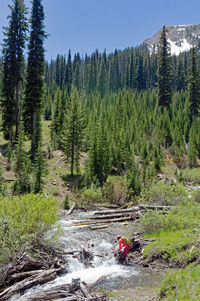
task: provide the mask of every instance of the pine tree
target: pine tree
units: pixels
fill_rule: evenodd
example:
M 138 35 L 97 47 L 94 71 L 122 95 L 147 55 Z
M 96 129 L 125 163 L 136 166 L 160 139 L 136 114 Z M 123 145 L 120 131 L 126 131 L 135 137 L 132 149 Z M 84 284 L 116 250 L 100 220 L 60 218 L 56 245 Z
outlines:
M 167 30 L 165 26 L 164 26 L 161 33 L 159 51 L 158 67 L 157 71 L 158 83 L 158 102 L 160 106 L 169 108 L 171 102 L 172 92 L 172 73 L 171 69 L 170 56 L 168 44 L 167 39 Z
M 70 98 L 71 101 L 64 117 L 64 121 L 63 125 L 61 141 L 62 141 L 62 148 L 66 157 L 67 162 L 70 162 L 71 167 L 70 168 L 72 177 L 74 174 L 74 168 L 75 166 L 78 170 L 80 156 L 80 152 L 82 144 L 83 138 L 83 132 L 84 126 L 82 114 L 79 101 L 78 102 L 79 97 L 78 90 L 74 87 L 72 87 L 72 90 Z
M 138 196 L 139 195 L 141 191 L 140 174 L 138 164 L 134 161 L 131 169 L 129 171 L 128 169 L 127 175 L 127 179 L 129 184 L 129 188 L 131 188 L 136 196 Z
M 38 146 L 35 157 L 34 164 L 34 193 L 41 193 L 43 188 L 44 183 L 44 178 L 47 173 L 47 163 L 44 157 L 43 156 L 41 145 L 41 140 L 38 145 Z
M 26 9 L 23 0 L 13 0 L 13 6 L 9 6 L 11 13 L 9 17 L 10 18 L 9 27 L 5 29 L 5 37 L 3 47 L 3 73 L 2 104 L 2 112 L 3 128 L 4 134 L 8 134 L 9 140 L 12 141 L 13 131 L 13 126 L 16 126 L 16 134 L 17 136 L 18 128 L 19 117 L 20 97 L 19 93 L 20 87 L 20 83 L 22 80 L 22 75 L 24 59 L 23 53 L 25 45 L 26 33 L 27 29 L 26 16 Z
M 66 83 L 68 93 L 70 96 L 71 91 L 72 81 L 72 68 L 71 55 L 71 51 L 69 50 L 67 62 L 66 69 L 65 81 Z
M 117 49 L 116 49 L 113 55 L 112 61 L 110 66 L 109 77 L 109 83 L 111 91 L 116 91 L 120 88 L 120 84 L 119 69 L 119 62 L 118 53 Z
M 88 161 L 88 170 L 90 181 L 91 182 L 102 185 L 106 180 L 111 170 L 112 164 L 112 159 L 109 140 L 108 135 L 108 129 L 104 127 L 105 126 L 98 124 L 100 125 L 96 125 L 94 129 L 90 140 L 90 148 L 88 156 L 89 156 Z
M 38 131 L 36 127 L 39 123 L 36 119 L 40 119 L 41 110 L 41 106 L 43 95 L 44 82 L 43 78 L 44 74 L 44 50 L 43 46 L 44 40 L 46 36 L 44 29 L 44 13 L 42 4 L 42 0 L 33 0 L 32 4 L 31 23 L 31 27 L 30 40 L 28 48 L 29 49 L 28 56 L 27 74 L 26 83 L 25 95 L 24 112 L 24 120 L 26 133 L 31 137 L 31 151 L 32 159 L 34 159 L 35 153 L 38 147 L 39 140 L 37 139 Z
M 76 53 L 74 57 L 73 68 L 73 84 L 77 89 L 79 93 L 81 89 L 81 60 L 79 52 L 77 54 Z
M 198 114 L 199 113 L 200 101 L 200 80 L 199 71 L 197 67 L 196 54 L 195 49 L 193 46 L 191 53 L 189 69 L 188 84 L 188 95 L 190 106 L 190 119 L 193 120 L 193 124 L 195 118 Z
M 104 98 L 107 88 L 107 75 L 106 58 L 106 53 L 104 52 L 101 59 L 99 72 L 98 75 L 97 85 L 97 89 L 99 92 L 102 98 L 103 96 Z
M 129 86 L 132 90 L 134 87 L 134 82 L 135 84 L 134 79 L 134 64 L 133 51 L 133 47 L 131 50 L 130 68 L 130 72 L 129 81 Z
M 19 126 L 19 132 L 17 140 L 14 158 L 14 167 L 15 173 L 17 178 L 14 184 L 13 191 L 13 192 L 18 194 L 22 193 L 26 193 L 30 192 L 31 188 L 30 179 L 31 165 L 30 160 L 28 156 L 25 151 L 24 142 L 24 130 L 22 121 L 20 121 Z

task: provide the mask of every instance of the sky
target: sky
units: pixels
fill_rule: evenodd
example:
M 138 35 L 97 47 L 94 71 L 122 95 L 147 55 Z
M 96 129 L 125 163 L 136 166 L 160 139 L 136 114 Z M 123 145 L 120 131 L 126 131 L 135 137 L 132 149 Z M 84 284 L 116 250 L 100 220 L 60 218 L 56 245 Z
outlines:
M 87 53 L 89 55 L 97 49 L 102 53 L 105 49 L 107 54 L 114 52 L 115 48 L 123 50 L 127 47 L 135 47 L 139 45 L 146 39 L 152 37 L 162 26 L 177 25 L 200 24 L 200 0 L 104 0 L 43 0 L 45 15 L 45 22 L 46 30 L 49 35 L 45 42 L 46 60 L 56 59 L 57 54 L 67 55 L 70 48 L 73 56 L 78 51 L 82 57 Z M 0 44 L 3 40 L 3 26 L 8 26 L 8 19 L 9 11 L 8 4 L 12 4 L 12 0 L 0 0 Z M 24 0 L 26 5 L 31 8 L 30 0 Z

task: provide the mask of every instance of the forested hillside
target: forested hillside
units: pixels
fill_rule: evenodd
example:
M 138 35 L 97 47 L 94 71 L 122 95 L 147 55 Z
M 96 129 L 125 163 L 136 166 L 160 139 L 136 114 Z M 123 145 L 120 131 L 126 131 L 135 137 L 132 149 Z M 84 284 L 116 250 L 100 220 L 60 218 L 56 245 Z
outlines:
M 3 228 L 14 218 L 5 211 L 7 202 L 13 212 L 21 205 L 17 198 L 23 201 L 24 207 L 33 197 L 36 213 L 41 204 L 40 197 L 35 196 L 20 198 L 25 194 L 31 193 L 35 194 L 42 193 L 46 196 L 55 196 L 63 202 L 58 202 L 66 209 L 75 201 L 77 207 L 92 208 L 97 205 L 129 206 L 140 203 L 184 206 L 161 218 L 157 214 L 144 217 L 143 225 L 146 232 L 167 231 L 172 232 L 185 231 L 188 225 L 190 233 L 199 222 L 197 217 L 199 196 L 198 191 L 194 201 L 181 203 L 187 194 L 184 184 L 191 182 L 196 184 L 200 182 L 199 168 L 200 146 L 200 65 L 199 48 L 195 47 L 177 56 L 171 56 L 167 38 L 167 27 L 163 27 L 161 32 L 158 51 L 150 53 L 146 46 L 116 50 L 109 54 L 97 51 L 82 58 L 78 52 L 72 57 L 70 50 L 66 55 L 58 54 L 56 59 L 45 63 L 44 41 L 47 37 L 44 24 L 44 13 L 41 0 L 33 0 L 30 21 L 23 0 L 15 0 L 10 8 L 9 25 L 5 30 L 0 65 L 1 132 L 0 149 L 1 153 L 0 184 L 0 194 L 10 199 L 15 196 L 13 203 L 7 200 L 1 203 L 0 212 L 0 237 L 4 244 L 0 256 L 0 264 L 7 261 L 20 249 L 20 245 L 26 243 L 23 235 L 27 234 L 30 244 L 41 238 L 56 220 L 56 202 L 50 198 L 49 205 L 53 208 L 44 209 L 44 233 L 40 234 L 37 217 L 26 231 L 25 223 L 22 228 L 15 227 L 18 221 L 10 226 L 18 229 L 16 244 L 11 250 L 9 246 L 15 234 L 7 235 Z M 180 264 L 181 267 L 197 260 L 199 251 Z M 157 249 L 156 255 L 166 261 L 166 255 Z M 177 260 L 169 251 L 167 260 Z M 183 251 L 190 249 L 191 241 L 187 242 Z M 188 209 L 189 214 L 190 222 L 184 215 Z M 34 234 L 34 227 L 38 228 L 38 236 Z M 154 255 L 148 253 L 148 248 L 144 256 Z M 19 209 L 20 218 L 24 215 Z M 48 220 L 48 214 L 53 220 Z
M 38 20 L 37 27 L 35 22 L 30 23 L 30 40 L 28 46 L 28 61 L 24 60 L 25 39 L 28 27 L 25 7 L 16 1 L 11 13 L 10 25 L 5 33 L 4 47 L 1 62 L 1 80 L 2 128 L 4 138 L 8 140 L 8 154 L 14 149 L 17 168 L 15 172 L 18 186 L 14 191 L 27 192 L 33 189 L 30 184 L 21 182 L 22 175 L 31 174 L 33 166 L 38 168 L 38 179 L 35 178 L 35 191 L 42 191 L 44 173 L 45 159 L 41 153 L 43 143 L 41 120 L 50 122 L 50 138 L 46 147 L 50 156 L 54 150 L 61 150 L 69 164 L 66 174 L 81 175 L 81 187 L 92 185 L 102 186 L 110 175 L 116 175 L 125 177 L 132 192 L 130 198 L 135 198 L 147 184 L 155 180 L 157 174 L 165 164 L 166 156 L 171 156 L 177 168 L 175 172 L 180 173 L 181 167 L 197 167 L 200 147 L 200 139 L 198 133 L 200 122 L 198 114 L 199 110 L 199 50 L 194 48 L 189 52 L 185 52 L 177 56 L 170 56 L 169 46 L 167 42 L 167 30 L 164 26 L 161 34 L 159 51 L 151 54 L 145 47 L 141 47 L 115 51 L 109 55 L 96 51 L 89 56 L 81 57 L 79 53 L 75 54 L 73 59 L 69 50 L 68 56 L 58 55 L 55 61 L 44 63 L 44 53 L 43 42 L 46 36 L 43 26 L 43 17 L 42 7 L 37 3 L 31 12 Z M 17 161 L 17 148 L 24 149 L 24 137 L 31 140 L 30 154 L 23 150 L 24 154 L 23 160 Z M 11 30 L 13 25 L 19 26 L 20 38 L 16 43 L 15 38 L 16 33 Z M 80 159 L 83 154 L 85 159 L 81 163 L 81 170 L 79 163 Z M 18 20 L 14 18 L 18 12 Z

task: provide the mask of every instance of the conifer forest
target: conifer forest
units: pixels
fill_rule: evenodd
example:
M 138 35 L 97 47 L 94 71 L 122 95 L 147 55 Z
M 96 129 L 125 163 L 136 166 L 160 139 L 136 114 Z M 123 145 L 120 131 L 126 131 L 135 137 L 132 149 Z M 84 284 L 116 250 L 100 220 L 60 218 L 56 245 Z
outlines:
M 199 234 L 200 193 L 198 189 L 191 189 L 200 183 L 200 51 L 198 46 L 177 55 L 171 55 L 167 39 L 168 35 L 167 26 L 162 28 L 158 49 L 150 53 L 146 45 L 122 49 L 116 49 L 111 53 L 101 52 L 97 49 L 91 54 L 82 55 L 78 52 L 72 55 L 70 49 L 64 54 L 58 54 L 56 58 L 48 62 L 45 58 L 44 41 L 49 38 L 45 26 L 45 16 L 42 0 L 33 0 L 29 14 L 23 0 L 11 0 L 9 22 L 4 30 L 4 37 L 0 59 L 0 131 L 0 267 L 9 263 L 22 246 L 40 244 L 44 239 L 46 233 L 56 221 L 59 210 L 68 210 L 75 202 L 76 208 L 88 210 L 98 207 L 127 208 L 143 204 L 155 206 L 169 206 L 174 208 L 164 214 L 151 210 L 141 216 L 138 227 L 147 238 L 153 241 L 145 247 L 143 256 L 151 262 L 156 258 L 162 259 L 171 267 L 176 267 L 176 271 L 169 271 L 164 277 L 156 300 L 198 300 L 200 287 L 196 279 L 200 276 L 198 268 L 200 255 Z M 4 285 L 0 278 L 0 301 Z M 183 289 L 188 284 L 188 291 Z M 32 220 L 28 221 L 31 214 Z M 190 287 L 194 288 L 191 293 Z

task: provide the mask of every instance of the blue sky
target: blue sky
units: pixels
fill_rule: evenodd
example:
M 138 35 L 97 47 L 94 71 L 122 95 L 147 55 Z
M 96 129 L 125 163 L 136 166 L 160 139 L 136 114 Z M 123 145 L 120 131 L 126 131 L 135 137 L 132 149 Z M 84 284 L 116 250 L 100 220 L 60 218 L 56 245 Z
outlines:
M 90 54 L 97 48 L 101 53 L 105 48 L 107 53 L 113 52 L 115 48 L 120 49 L 131 46 L 136 46 L 157 32 L 162 26 L 175 25 L 196 24 L 200 24 L 200 0 L 106 0 L 43 0 L 46 18 L 45 20 L 46 30 L 49 36 L 45 43 L 46 55 L 46 60 L 55 59 L 57 54 L 67 54 L 69 49 L 74 53 L 79 51 L 82 56 L 86 53 Z M 0 44 L 3 38 L 2 31 L 2 27 L 8 24 L 7 17 L 9 13 L 8 4 L 11 4 L 12 0 L 0 0 Z M 26 5 L 30 7 L 30 0 L 25 0 Z

